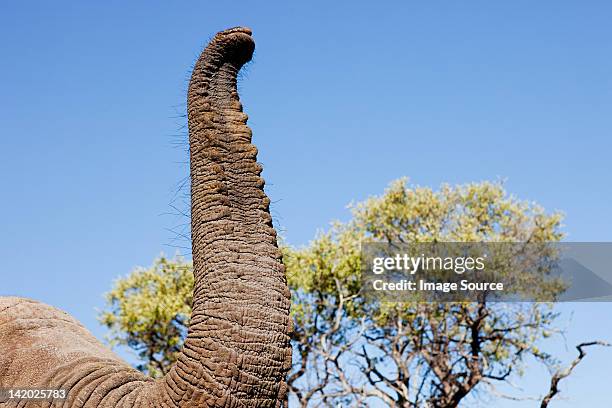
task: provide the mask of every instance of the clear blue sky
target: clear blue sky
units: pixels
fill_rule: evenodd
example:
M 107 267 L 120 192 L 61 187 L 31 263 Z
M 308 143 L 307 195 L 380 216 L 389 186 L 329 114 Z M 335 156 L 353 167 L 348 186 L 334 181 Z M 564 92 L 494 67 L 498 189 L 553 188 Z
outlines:
M 0 8 L 0 226 L 0 293 L 32 297 L 69 311 L 101 338 L 105 331 L 96 322 L 94 308 L 103 306 L 102 293 L 109 289 L 113 279 L 139 265 L 148 265 L 159 252 L 174 253 L 172 228 L 186 220 L 168 214 L 177 185 L 187 176 L 183 111 L 189 71 L 204 44 L 217 30 L 241 24 L 252 27 L 257 45 L 255 59 L 239 88 L 259 150 L 276 223 L 291 244 L 304 244 L 333 219 L 347 219 L 346 203 L 380 193 L 390 180 L 408 175 L 414 183 L 431 186 L 503 178 L 510 193 L 565 212 L 568 241 L 612 241 L 611 201 L 612 99 L 612 3 L 604 1 L 392 2 L 234 2 L 214 7 L 205 2 L 42 2 L 4 2 Z M 600 406 L 609 396 L 609 372 L 612 350 L 593 350 L 572 377 L 561 385 L 568 400 L 555 403 L 560 407 Z M 566 317 L 575 310 L 567 335 L 568 351 L 560 338 L 547 345 L 565 359 L 573 358 L 575 342 L 597 338 L 612 340 L 612 304 L 561 305 Z M 544 391 L 547 373 L 531 366 L 526 378 L 517 382 L 536 393 Z M 534 403 L 499 402 L 498 407 L 524 407 Z

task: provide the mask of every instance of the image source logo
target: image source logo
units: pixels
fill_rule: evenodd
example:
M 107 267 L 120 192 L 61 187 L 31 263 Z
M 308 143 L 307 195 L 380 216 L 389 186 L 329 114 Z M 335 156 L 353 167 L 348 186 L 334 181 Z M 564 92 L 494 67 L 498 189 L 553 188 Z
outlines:
M 546 302 L 575 301 L 607 301 L 612 300 L 612 247 L 612 243 L 426 243 L 400 244 L 366 243 L 362 245 L 362 281 L 365 295 L 379 300 L 403 302 L 408 301 L 542 301 Z

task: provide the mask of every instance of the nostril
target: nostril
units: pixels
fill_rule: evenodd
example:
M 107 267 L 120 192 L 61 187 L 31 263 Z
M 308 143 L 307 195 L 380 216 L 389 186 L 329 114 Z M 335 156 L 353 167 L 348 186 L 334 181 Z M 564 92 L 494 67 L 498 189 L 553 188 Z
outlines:
M 224 31 L 223 33 L 225 34 L 236 33 L 241 33 L 246 34 L 250 36 L 252 36 L 252 31 L 250 28 L 246 27 L 235 27 Z

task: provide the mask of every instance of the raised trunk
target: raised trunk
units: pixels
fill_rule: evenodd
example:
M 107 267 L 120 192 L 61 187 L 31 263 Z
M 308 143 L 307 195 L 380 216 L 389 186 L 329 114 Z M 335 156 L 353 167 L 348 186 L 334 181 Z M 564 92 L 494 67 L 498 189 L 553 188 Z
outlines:
M 278 407 L 283 405 L 286 393 L 285 376 L 291 362 L 291 352 L 288 333 L 290 297 L 269 210 L 269 200 L 263 190 L 264 182 L 260 175 L 262 168 L 256 161 L 257 149 L 251 143 L 251 133 L 237 93 L 236 76 L 242 65 L 250 60 L 254 49 L 250 29 L 234 28 L 217 34 L 199 58 L 194 68 L 188 91 L 188 113 L 191 169 L 192 207 L 192 235 L 195 282 L 193 312 L 189 331 L 184 348 L 176 364 L 161 382 L 162 400 L 168 404 L 184 407 Z

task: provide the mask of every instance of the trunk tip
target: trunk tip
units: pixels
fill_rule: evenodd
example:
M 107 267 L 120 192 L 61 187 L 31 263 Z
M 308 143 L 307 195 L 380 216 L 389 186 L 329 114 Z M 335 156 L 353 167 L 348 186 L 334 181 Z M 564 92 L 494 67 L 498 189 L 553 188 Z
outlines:
M 255 44 L 252 35 L 252 29 L 245 27 L 235 27 L 218 32 L 213 38 L 201 56 L 216 64 L 222 65 L 226 61 L 239 68 L 246 63 L 251 60 L 255 48 Z
M 237 26 L 232 28 L 231 28 L 221 31 L 216 35 L 219 36 L 223 36 L 230 35 L 234 33 L 240 33 L 252 36 L 252 31 L 250 28 L 241 26 Z

